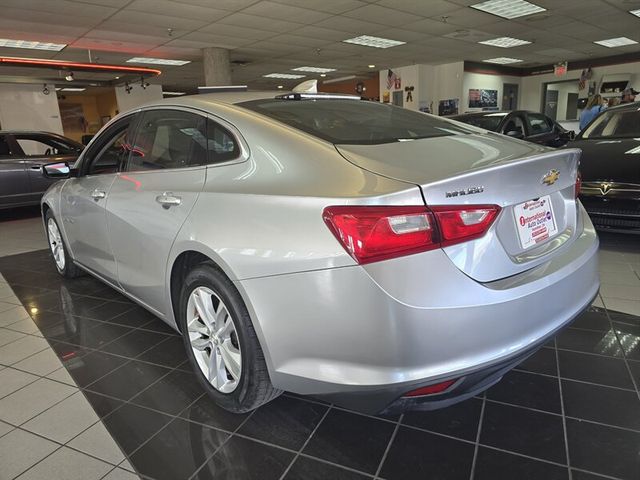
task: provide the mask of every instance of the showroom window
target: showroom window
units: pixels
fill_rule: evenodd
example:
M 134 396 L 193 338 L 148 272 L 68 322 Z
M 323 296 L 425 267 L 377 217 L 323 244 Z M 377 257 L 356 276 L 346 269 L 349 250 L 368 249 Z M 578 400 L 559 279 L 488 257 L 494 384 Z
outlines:
M 144 113 L 138 127 L 132 152 L 126 170 L 132 171 L 183 168 L 207 163 L 207 151 L 206 118 L 199 115 L 183 111 L 162 109 L 148 111 Z
M 537 135 L 551 132 L 551 127 L 547 119 L 544 115 L 540 114 L 532 113 L 528 113 L 528 121 L 529 125 L 530 135 Z

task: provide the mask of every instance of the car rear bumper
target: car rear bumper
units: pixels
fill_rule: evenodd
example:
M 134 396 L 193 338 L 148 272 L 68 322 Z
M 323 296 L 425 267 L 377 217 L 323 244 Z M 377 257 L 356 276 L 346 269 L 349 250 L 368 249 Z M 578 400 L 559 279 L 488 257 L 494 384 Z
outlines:
M 441 249 L 387 262 L 396 272 L 428 260 L 429 270 L 422 272 L 420 277 L 399 275 L 393 289 L 370 270 L 357 266 L 250 279 L 238 282 L 239 289 L 245 298 L 264 351 L 273 384 L 280 389 L 327 398 L 336 404 L 370 413 L 407 408 L 439 408 L 471 396 L 495 383 L 508 370 L 531 354 L 590 304 L 599 289 L 597 262 L 598 239 L 590 222 L 586 218 L 584 231 L 569 245 L 547 262 L 523 273 L 491 283 L 476 282 L 457 269 Z M 407 400 L 401 398 L 407 391 L 453 378 L 461 379 L 443 394 Z M 422 296 L 415 295 L 417 283 Z

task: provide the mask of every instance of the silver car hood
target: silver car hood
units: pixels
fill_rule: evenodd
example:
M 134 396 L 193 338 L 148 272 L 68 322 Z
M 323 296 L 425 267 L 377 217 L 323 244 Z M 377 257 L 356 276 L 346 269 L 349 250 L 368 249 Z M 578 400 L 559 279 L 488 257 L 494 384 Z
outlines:
M 415 184 L 424 185 L 471 171 L 517 160 L 549 150 L 538 145 L 512 139 L 508 137 L 491 133 L 485 134 L 455 135 L 373 145 L 336 145 L 337 149 L 346 159 L 362 168 L 387 177 Z

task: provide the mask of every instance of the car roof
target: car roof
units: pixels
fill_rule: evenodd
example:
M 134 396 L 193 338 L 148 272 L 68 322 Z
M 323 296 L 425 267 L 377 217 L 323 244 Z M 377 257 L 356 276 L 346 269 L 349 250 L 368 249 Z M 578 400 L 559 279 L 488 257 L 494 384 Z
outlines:
M 501 114 L 505 115 L 513 113 L 539 113 L 527 110 L 492 110 L 490 111 L 472 112 L 464 113 L 456 115 L 451 116 L 451 118 L 468 117 L 472 117 L 485 116 L 495 114 Z
M 0 130 L 0 134 L 29 134 L 50 135 L 60 137 L 64 137 L 61 135 L 56 133 L 44 131 L 32 130 Z

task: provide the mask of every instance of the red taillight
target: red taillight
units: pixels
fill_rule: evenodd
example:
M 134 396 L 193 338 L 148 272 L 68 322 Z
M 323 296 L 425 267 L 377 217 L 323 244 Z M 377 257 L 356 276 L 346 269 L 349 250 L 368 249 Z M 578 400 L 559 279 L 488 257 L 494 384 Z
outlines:
M 452 245 L 453 244 L 471 240 L 483 236 L 495 219 L 501 208 L 494 205 L 480 205 L 478 206 L 446 206 L 430 207 L 436 216 L 440 229 L 442 246 Z
M 323 218 L 327 225 L 346 250 L 358 263 L 363 264 L 420 252 L 439 247 L 433 214 L 424 207 L 416 206 L 391 206 L 387 207 L 363 206 L 335 206 L 325 208 Z
M 575 186 L 575 198 L 577 199 L 579 196 L 581 192 L 582 179 L 581 178 L 581 174 L 578 170 L 577 174 Z
M 484 235 L 500 211 L 500 207 L 494 205 L 482 206 L 456 206 L 427 208 L 423 206 L 333 206 L 325 208 L 323 217 L 326 224 L 348 253 L 360 264 L 364 264 L 426 251 L 470 240 Z
M 404 397 L 413 397 L 430 395 L 444 392 L 455 383 L 458 379 L 454 379 L 423 387 L 422 387 L 404 394 Z

